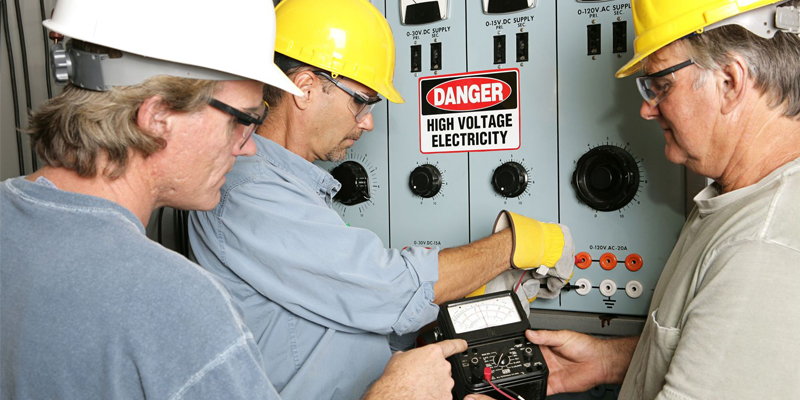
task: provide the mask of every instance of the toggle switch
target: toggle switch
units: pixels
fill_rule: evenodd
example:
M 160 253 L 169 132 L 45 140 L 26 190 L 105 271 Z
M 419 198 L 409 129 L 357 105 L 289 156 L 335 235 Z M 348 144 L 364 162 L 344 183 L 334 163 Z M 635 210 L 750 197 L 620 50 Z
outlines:
M 493 48 L 494 52 L 494 64 L 504 64 L 506 61 L 506 39 L 505 35 L 498 35 L 494 37 L 494 44 Z
M 411 72 L 421 72 L 422 69 L 421 64 L 422 60 L 421 59 L 421 45 L 411 45 Z
M 527 62 L 529 58 L 528 46 L 529 44 L 529 32 L 516 33 L 516 62 Z
M 622 53 L 627 52 L 627 21 L 621 21 L 617 22 L 613 22 L 612 31 L 612 45 L 613 53 Z
M 593 25 L 587 25 L 587 55 L 597 55 L 601 54 L 601 24 L 597 24 Z
M 440 42 L 430 43 L 430 54 L 431 58 L 430 67 L 431 70 L 442 70 L 442 43 Z

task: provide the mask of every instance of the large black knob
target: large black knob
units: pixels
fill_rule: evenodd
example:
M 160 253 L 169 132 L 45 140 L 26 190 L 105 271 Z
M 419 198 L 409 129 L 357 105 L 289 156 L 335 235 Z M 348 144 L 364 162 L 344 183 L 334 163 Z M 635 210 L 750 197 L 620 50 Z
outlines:
M 334 198 L 335 200 L 347 205 L 354 205 L 370 200 L 368 173 L 362 165 L 353 161 L 347 161 L 334 168 L 331 172 L 334 178 L 342 184 L 341 188 Z
M 429 198 L 435 196 L 441 188 L 442 184 L 442 179 L 440 171 L 434 166 L 430 164 L 423 164 L 412 171 L 409 178 L 409 187 L 414 194 L 425 198 Z
M 586 153 L 578 160 L 577 167 L 573 175 L 573 184 L 576 188 L 578 197 L 588 205 L 593 208 L 600 211 L 612 211 L 620 209 L 626 205 L 633 199 L 637 192 L 639 184 L 639 168 L 633 156 L 625 150 L 616 146 L 604 145 L 595 148 Z
M 525 190 L 527 186 L 528 180 L 527 172 L 521 164 L 512 161 L 504 163 L 495 170 L 492 177 L 492 186 L 497 193 L 505 197 L 516 197 L 522 194 Z

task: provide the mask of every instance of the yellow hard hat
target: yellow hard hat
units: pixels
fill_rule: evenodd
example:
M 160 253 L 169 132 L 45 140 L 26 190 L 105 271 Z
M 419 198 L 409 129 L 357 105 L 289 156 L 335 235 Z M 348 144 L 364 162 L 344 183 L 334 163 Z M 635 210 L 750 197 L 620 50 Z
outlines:
M 302 62 L 354 80 L 376 91 L 392 102 L 403 103 L 403 99 L 393 85 L 393 78 L 395 62 L 395 49 L 393 36 L 388 23 L 381 13 L 366 0 L 283 0 L 275 9 L 277 22 L 275 51 L 284 55 Z
M 616 77 L 620 78 L 628 76 L 640 70 L 642 60 L 663 47 L 691 33 L 702 33 L 704 29 L 710 25 L 760 7 L 786 1 L 784 0 L 631 0 L 636 37 L 634 41 L 634 58 L 617 71 Z

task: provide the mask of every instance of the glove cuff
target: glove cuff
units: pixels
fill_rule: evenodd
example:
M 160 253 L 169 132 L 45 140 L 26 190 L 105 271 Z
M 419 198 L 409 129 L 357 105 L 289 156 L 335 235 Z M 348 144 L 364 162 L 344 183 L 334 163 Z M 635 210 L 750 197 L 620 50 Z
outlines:
M 512 232 L 512 243 L 511 266 L 520 269 L 533 268 L 543 265 L 553 268 L 561 257 L 565 243 L 563 233 L 558 224 L 544 223 L 503 209 L 498 216 L 493 229 L 495 233 L 506 228 L 510 228 Z

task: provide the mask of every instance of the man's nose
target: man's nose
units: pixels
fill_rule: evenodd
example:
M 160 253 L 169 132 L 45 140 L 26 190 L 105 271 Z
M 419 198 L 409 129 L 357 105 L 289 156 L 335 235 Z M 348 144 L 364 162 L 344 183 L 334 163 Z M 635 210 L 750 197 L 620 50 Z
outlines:
M 640 113 L 641 117 L 647 120 L 652 120 L 656 119 L 656 117 L 660 115 L 660 111 L 658 106 L 653 106 L 648 102 L 643 100 L 640 109 Z
M 370 112 L 366 117 L 357 124 L 357 126 L 361 129 L 365 131 L 372 131 L 374 128 L 374 123 L 373 114 Z
M 242 145 L 238 144 L 238 143 L 234 146 L 234 150 L 233 154 L 236 156 L 244 155 L 245 156 L 252 156 L 256 154 L 257 148 L 254 140 L 252 136 Z

